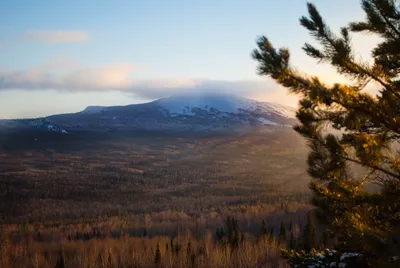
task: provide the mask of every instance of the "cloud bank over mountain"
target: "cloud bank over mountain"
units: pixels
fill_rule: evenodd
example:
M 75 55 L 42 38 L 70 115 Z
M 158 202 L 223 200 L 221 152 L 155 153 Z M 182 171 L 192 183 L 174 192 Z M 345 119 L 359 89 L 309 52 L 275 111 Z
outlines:
M 38 66 L 24 70 L 0 70 L 0 91 L 19 90 L 28 90 L 32 91 L 45 90 L 55 90 L 65 92 L 108 92 L 117 91 L 127 93 L 143 99 L 156 99 L 184 93 L 189 94 L 209 93 L 213 92 L 234 94 L 239 96 L 260 99 L 260 96 L 272 95 L 277 94 L 278 88 L 281 93 L 281 97 L 285 96 L 285 90 L 280 88 L 272 81 L 264 79 L 260 80 L 239 80 L 233 81 L 195 78 L 167 77 L 161 77 L 148 79 L 138 78 L 135 76 L 141 67 L 128 62 L 120 62 L 110 63 L 95 67 L 91 66 L 85 66 L 72 59 L 66 58 L 61 58 L 48 61 Z

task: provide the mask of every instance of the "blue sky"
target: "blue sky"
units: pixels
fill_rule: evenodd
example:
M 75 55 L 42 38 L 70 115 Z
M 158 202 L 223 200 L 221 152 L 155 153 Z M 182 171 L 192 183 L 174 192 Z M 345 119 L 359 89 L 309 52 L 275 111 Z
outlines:
M 312 40 L 298 22 L 299 17 L 306 14 L 306 1 L 300 0 L 273 1 L 269 0 L 219 0 L 188 1 L 184 0 L 124 1 L 82 0 L 57 1 L 3 0 L 0 4 L 0 73 L 4 79 L 0 87 L 0 118 L 30 117 L 41 116 L 55 113 L 76 112 L 89 105 L 117 105 L 142 102 L 184 91 L 210 90 L 231 92 L 243 96 L 295 105 L 297 99 L 293 96 L 287 96 L 286 91 L 270 80 L 256 76 L 255 62 L 250 57 L 257 36 L 265 35 L 277 46 L 286 46 L 291 50 L 293 63 L 305 72 L 333 81 L 338 79 L 334 71 L 326 66 L 317 65 L 302 52 L 301 47 L 305 41 Z M 340 0 L 330 1 L 319 0 L 313 1 L 334 31 L 348 22 L 364 18 L 358 0 Z M 354 43 L 362 44 L 360 53 L 365 57 L 370 47 L 365 42 L 365 37 L 356 37 Z

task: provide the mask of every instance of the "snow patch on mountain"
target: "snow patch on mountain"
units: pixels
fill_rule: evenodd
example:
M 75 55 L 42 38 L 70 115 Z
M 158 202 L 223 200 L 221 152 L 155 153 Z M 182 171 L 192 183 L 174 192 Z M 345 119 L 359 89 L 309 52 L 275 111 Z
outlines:
M 194 96 L 190 95 L 186 96 L 179 96 L 161 99 L 154 102 L 153 103 L 165 109 L 173 116 L 180 115 L 195 115 L 197 108 L 211 113 L 215 113 L 219 112 L 224 113 L 240 113 L 244 111 L 255 112 L 261 112 L 267 114 L 275 113 L 287 118 L 295 118 L 296 109 L 291 107 L 273 103 L 263 102 L 231 95 L 211 94 L 213 95 Z
M 34 119 L 18 119 L 0 120 L 0 129 L 6 130 L 15 129 L 24 129 L 28 128 L 39 129 L 45 130 L 51 132 L 56 132 L 64 134 L 68 134 L 69 133 L 67 129 L 57 124 L 52 122 L 49 120 L 45 118 L 38 118 Z
M 57 125 L 56 125 L 45 119 L 41 119 L 43 120 L 39 120 L 39 122 L 36 122 L 35 126 L 38 128 L 43 127 L 47 127 L 47 130 L 52 132 L 56 132 L 64 134 L 68 134 L 68 131 L 65 129 Z
M 259 120 L 262 124 L 267 125 L 278 125 L 278 124 L 267 119 L 260 117 L 256 119 L 258 119 L 258 122 Z

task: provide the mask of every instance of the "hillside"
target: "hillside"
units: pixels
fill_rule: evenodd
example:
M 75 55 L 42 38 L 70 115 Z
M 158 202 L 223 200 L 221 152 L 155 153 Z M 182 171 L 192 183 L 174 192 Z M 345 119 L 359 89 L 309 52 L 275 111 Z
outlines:
M 99 106 L 90 106 L 78 113 L 53 115 L 36 119 L 0 120 L 0 130 L 38 129 L 66 134 L 72 131 L 91 130 L 103 131 L 121 129 L 126 130 L 130 129 L 135 130 L 141 129 L 146 130 L 203 130 L 240 129 L 248 127 L 279 125 L 286 126 L 295 124 L 295 108 L 272 103 L 258 101 L 225 94 L 209 94 L 207 95 L 184 95 L 161 99 L 149 103 L 107 107 Z

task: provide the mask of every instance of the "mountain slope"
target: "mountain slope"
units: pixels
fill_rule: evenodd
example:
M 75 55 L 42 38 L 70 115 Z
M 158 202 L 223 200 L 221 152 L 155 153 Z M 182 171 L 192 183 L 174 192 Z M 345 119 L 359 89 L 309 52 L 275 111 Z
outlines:
M 196 96 L 197 97 L 189 96 L 182 96 L 160 99 L 154 102 L 156 104 L 168 110 L 170 114 L 193 114 L 192 109 L 197 108 L 211 112 L 215 109 L 220 112 L 229 113 L 240 113 L 241 110 L 248 111 L 255 111 L 259 109 L 266 113 L 275 113 L 290 118 L 294 118 L 295 114 L 295 109 L 287 106 L 258 101 L 250 99 L 237 97 L 232 95 L 224 95 L 212 94 L 214 95 Z
M 243 98 L 231 95 L 213 94 L 206 95 L 184 95 L 161 99 L 149 103 L 121 106 L 106 107 L 102 106 L 90 106 L 78 113 L 70 114 L 53 115 L 45 118 L 17 120 L 0 121 L 0 126 L 8 128 L 37 127 L 66 134 L 70 131 L 79 130 L 94 130 L 101 131 L 115 129 L 175 130 L 202 130 L 236 128 L 267 125 L 293 125 L 295 121 L 295 109 L 287 106 Z

